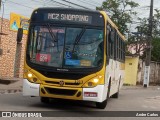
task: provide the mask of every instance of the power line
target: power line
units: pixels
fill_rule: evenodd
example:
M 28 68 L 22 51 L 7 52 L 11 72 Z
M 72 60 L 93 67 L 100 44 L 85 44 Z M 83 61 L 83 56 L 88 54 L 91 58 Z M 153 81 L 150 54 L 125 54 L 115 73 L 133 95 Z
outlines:
M 97 7 L 97 4 L 92 3 L 91 1 L 89 2 L 81 0 L 77 0 L 77 1 L 85 3 L 89 5 Z
M 36 9 L 29 6 L 24 5 L 19 3 L 7 0 L 7 2 L 9 2 L 15 4 L 20 5 L 27 8 Z
M 71 7 L 71 6 L 60 2 L 54 1 L 56 0 L 50 0 L 56 3 L 61 4 L 61 5 Z
M 51 1 L 46 4 L 54 2 L 60 4 L 55 6 L 59 6 L 62 7 L 59 5 L 67 6 L 67 5 L 53 0 L 49 0 Z M 43 3 L 36 0 L 32 0 L 37 3 L 38 2 L 43 4 Z
M 70 4 L 77 6 L 82 8 L 91 10 L 91 9 L 81 5 L 79 5 L 75 3 L 65 0 L 60 0 Z
M 90 3 L 93 3 L 97 5 L 101 5 L 99 6 L 103 5 L 97 2 L 94 1 L 96 0 L 84 0 L 87 1 Z
M 79 0 L 77 1 L 85 3 L 91 6 L 95 6 L 96 8 L 96 5 L 94 4 L 89 3 L 85 1 Z

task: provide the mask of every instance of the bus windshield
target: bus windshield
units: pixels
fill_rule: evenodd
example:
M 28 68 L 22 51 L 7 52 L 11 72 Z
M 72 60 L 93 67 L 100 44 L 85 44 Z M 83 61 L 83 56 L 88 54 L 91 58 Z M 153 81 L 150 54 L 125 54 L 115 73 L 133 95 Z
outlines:
M 31 25 L 30 34 L 27 53 L 29 57 L 28 58 L 31 63 L 33 63 L 49 67 L 62 68 L 68 68 L 66 69 L 73 68 L 88 68 L 97 67 L 101 65 L 102 65 L 103 57 L 103 29 L 99 28 L 74 27 L 59 27 L 52 25 L 46 24 L 48 25 Z

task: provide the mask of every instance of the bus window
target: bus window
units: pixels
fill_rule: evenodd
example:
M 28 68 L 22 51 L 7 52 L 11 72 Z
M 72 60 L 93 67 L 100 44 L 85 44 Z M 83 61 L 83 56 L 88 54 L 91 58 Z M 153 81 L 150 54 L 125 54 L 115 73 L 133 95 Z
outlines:
M 114 54 L 114 31 L 109 24 L 108 26 L 107 24 L 107 53 L 109 58 L 113 58 Z

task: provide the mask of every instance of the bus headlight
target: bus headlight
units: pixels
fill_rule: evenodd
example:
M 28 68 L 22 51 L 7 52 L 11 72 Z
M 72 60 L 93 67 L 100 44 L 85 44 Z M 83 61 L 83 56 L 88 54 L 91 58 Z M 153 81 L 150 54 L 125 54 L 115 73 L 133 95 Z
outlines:
M 100 79 L 97 78 L 93 79 L 93 81 L 94 83 L 98 83 L 100 81 L 98 80 Z
M 102 80 L 102 76 L 98 76 L 86 82 L 83 86 L 84 87 L 94 87 L 98 85 L 99 84 L 101 84 Z
M 27 78 L 30 82 L 35 83 L 41 83 L 41 82 L 35 75 L 30 72 L 27 73 Z
M 30 73 L 28 73 L 28 77 L 31 78 L 33 75 Z

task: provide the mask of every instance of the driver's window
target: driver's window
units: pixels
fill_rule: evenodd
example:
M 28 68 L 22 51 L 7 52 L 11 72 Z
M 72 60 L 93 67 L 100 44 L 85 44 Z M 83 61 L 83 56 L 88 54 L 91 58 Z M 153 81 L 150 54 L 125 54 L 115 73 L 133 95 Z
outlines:
M 107 58 L 109 63 L 109 59 L 113 59 L 114 55 L 114 35 L 115 31 L 113 27 L 109 24 L 107 26 Z

